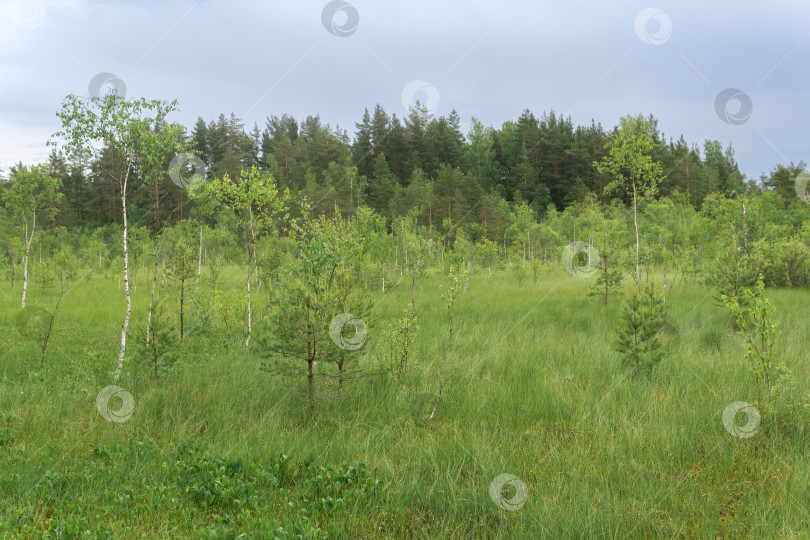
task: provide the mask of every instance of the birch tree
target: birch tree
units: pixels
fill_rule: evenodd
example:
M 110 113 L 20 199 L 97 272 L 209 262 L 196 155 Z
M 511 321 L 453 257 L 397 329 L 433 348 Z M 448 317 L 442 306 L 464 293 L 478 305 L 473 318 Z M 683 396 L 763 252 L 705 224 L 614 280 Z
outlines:
M 251 281 L 256 263 L 256 245 L 259 237 L 273 230 L 279 217 L 288 218 L 290 194 L 288 189 L 280 193 L 271 178 L 263 175 L 254 167 L 240 173 L 239 177 L 233 180 L 226 174 L 222 177 L 216 177 L 192 192 L 192 196 L 201 202 L 205 212 L 212 213 L 218 208 L 223 207 L 232 212 L 239 221 L 241 227 L 248 260 L 248 272 L 246 281 L 248 333 L 245 346 L 249 346 L 252 334 Z
M 25 168 L 16 172 L 10 179 L 10 185 L 3 195 L 4 202 L 21 224 L 22 230 L 23 258 L 23 281 L 21 305 L 25 309 L 29 278 L 30 249 L 36 230 L 38 213 L 46 213 L 52 220 L 58 211 L 57 203 L 62 197 L 60 190 L 62 181 L 50 175 L 46 166 L 38 165 L 29 169 Z
M 90 162 L 107 151 L 114 155 L 116 166 L 111 168 L 102 167 L 102 172 L 116 187 L 119 198 L 122 221 L 123 277 L 126 300 L 126 310 L 121 332 L 119 355 L 114 377 L 117 381 L 122 370 L 126 350 L 127 334 L 132 308 L 130 292 L 128 238 L 127 198 L 138 187 L 140 177 L 156 181 L 161 176 L 154 173 L 163 167 L 174 154 L 183 150 L 181 140 L 182 126 L 166 122 L 167 115 L 176 110 L 177 101 L 147 100 L 142 98 L 127 100 L 113 91 L 101 97 L 85 98 L 73 95 L 67 96 L 63 101 L 61 110 L 57 113 L 63 128 L 54 135 L 49 144 L 53 146 L 62 146 L 69 159 L 74 159 L 79 162 Z
M 641 257 L 638 215 L 638 202 L 641 198 L 654 195 L 657 185 L 663 178 L 663 167 L 651 156 L 657 143 L 653 135 L 653 129 L 649 122 L 640 115 L 623 117 L 612 138 L 605 143 L 607 154 L 602 161 L 594 164 L 599 173 L 611 175 L 614 179 L 604 188 L 605 194 L 609 194 L 621 188 L 632 195 L 632 202 L 635 234 L 636 268 L 635 277 L 639 295 L 641 294 Z

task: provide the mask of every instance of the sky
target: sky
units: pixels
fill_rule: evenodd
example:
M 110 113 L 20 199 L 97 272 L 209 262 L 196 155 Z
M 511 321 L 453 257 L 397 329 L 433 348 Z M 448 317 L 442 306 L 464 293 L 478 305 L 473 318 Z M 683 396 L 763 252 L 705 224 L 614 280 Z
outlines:
M 552 110 L 586 126 L 593 120 L 609 130 L 627 114 L 653 114 L 666 138 L 683 136 L 692 145 L 713 138 L 733 147 L 741 172 L 754 180 L 779 164 L 810 162 L 810 69 L 810 1 L 691 0 L 644 2 L 629 0 L 380 1 L 360 0 L 228 1 L 192 0 L 0 0 L 0 175 L 19 160 L 28 165 L 48 158 L 47 140 L 60 128 L 56 114 L 66 94 L 87 95 L 117 87 L 129 97 L 178 100 L 179 109 L 171 119 L 191 128 L 199 116 L 208 122 L 222 113 L 242 117 L 248 130 L 273 115 L 290 114 L 299 119 L 318 113 L 323 121 L 354 134 L 356 122 L 378 103 L 402 118 L 417 98 L 438 116 L 458 111 L 465 131 L 473 117 L 495 128 L 529 110 L 537 116 Z

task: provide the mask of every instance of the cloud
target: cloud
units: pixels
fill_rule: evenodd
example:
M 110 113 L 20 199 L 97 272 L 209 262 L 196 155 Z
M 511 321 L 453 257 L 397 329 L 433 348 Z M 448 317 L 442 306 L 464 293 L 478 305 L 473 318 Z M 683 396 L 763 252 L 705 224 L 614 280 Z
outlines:
M 209 121 L 221 113 L 242 115 L 248 127 L 272 114 L 320 114 L 323 120 L 352 132 L 364 109 L 380 102 L 389 113 L 405 114 L 400 95 L 409 81 L 427 81 L 440 92 L 439 115 L 456 108 L 467 126 L 472 115 L 493 126 L 515 118 L 527 107 L 538 115 L 553 109 L 585 125 L 594 119 L 610 129 L 623 114 L 654 113 L 667 136 L 683 135 L 692 143 L 709 136 L 734 145 L 741 168 L 750 178 L 770 170 L 776 162 L 808 160 L 805 132 L 810 112 L 803 104 L 810 44 L 807 26 L 810 5 L 782 0 L 767 4 L 721 0 L 709 3 L 662 1 L 656 6 L 671 19 L 672 33 L 661 46 L 639 40 L 634 25 L 638 13 L 651 6 L 639 2 L 607 3 L 595 0 L 490 2 L 481 0 L 440 2 L 420 0 L 398 3 L 351 1 L 360 17 L 357 29 L 350 37 L 332 36 L 322 25 L 321 12 L 327 1 L 275 2 L 186 2 L 72 0 L 47 3 L 47 15 L 39 28 L 25 29 L 0 18 L 0 165 L 41 158 L 48 135 L 58 129 L 55 112 L 66 93 L 86 93 L 89 81 L 99 72 L 114 73 L 125 81 L 129 95 L 180 100 L 176 120 L 190 127 L 199 115 Z M 744 90 L 754 103 L 750 121 L 738 126 L 726 124 L 714 113 L 715 96 L 729 87 Z M 40 145 L 41 151 L 32 151 L 27 145 Z

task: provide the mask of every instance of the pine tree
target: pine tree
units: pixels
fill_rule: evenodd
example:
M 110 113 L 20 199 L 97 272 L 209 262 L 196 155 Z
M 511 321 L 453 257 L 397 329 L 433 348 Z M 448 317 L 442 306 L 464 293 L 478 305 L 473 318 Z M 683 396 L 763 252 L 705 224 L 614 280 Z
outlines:
M 141 359 L 149 364 L 153 370 L 155 378 L 159 378 L 159 368 L 166 368 L 177 361 L 179 357 L 179 352 L 178 348 L 179 340 L 177 332 L 172 326 L 164 299 L 157 299 L 147 335 L 146 327 L 136 340 L 136 347 Z
M 614 260 L 616 254 L 605 245 L 600 254 L 600 258 L 599 275 L 588 296 L 602 296 L 604 305 L 607 305 L 609 296 L 619 296 L 623 277 L 623 273 L 619 270 L 615 269 Z
M 624 356 L 624 364 L 632 370 L 649 374 L 654 366 L 658 364 L 663 357 L 663 353 L 660 335 L 664 322 L 664 306 L 662 298 L 655 292 L 656 288 L 653 283 L 649 282 L 641 294 L 633 293 L 627 297 L 617 330 L 618 334 L 612 348 Z
M 363 117 L 361 122 L 355 124 L 356 129 L 355 140 L 352 149 L 352 158 L 357 167 L 359 175 L 370 176 L 372 171 L 373 156 L 372 155 L 372 124 L 368 109 L 365 109 Z

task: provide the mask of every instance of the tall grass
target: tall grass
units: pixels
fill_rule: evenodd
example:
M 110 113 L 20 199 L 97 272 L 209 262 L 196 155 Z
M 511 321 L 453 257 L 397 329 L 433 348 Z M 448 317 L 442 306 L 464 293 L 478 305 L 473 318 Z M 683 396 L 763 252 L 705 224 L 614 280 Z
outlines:
M 518 286 L 509 273 L 473 275 L 455 307 L 460 323 L 449 361 L 445 396 L 433 421 L 428 421 L 438 383 L 438 369 L 446 339 L 446 314 L 441 296 L 444 280 L 429 277 L 417 289 L 416 303 L 421 326 L 413 349 L 421 367 L 401 386 L 380 367 L 373 330 L 377 321 L 399 315 L 410 298 L 410 286 L 376 298 L 362 366 L 369 375 L 353 383 L 342 399 L 320 403 L 308 412 L 285 380 L 261 370 L 260 348 L 247 350 L 221 332 L 194 333 L 183 342 L 181 360 L 159 380 L 130 352 L 119 385 L 131 393 L 136 403 L 133 416 L 124 423 L 106 422 L 95 409 L 95 395 L 112 381 L 124 301 L 116 279 L 93 278 L 75 285 L 58 312 L 44 367 L 38 367 L 40 346 L 18 330 L 19 301 L 7 282 L 0 284 L 0 536 L 128 537 L 278 537 L 315 526 L 336 537 L 500 538 L 805 537 L 810 533 L 808 447 L 802 434 L 784 431 L 764 417 L 760 431 L 750 439 L 736 439 L 725 430 L 720 415 L 732 401 L 752 401 L 757 394 L 727 312 L 713 302 L 709 288 L 674 289 L 665 341 L 666 357 L 650 378 L 629 376 L 611 345 L 620 301 L 605 306 L 585 294 L 591 281 L 556 274 Z M 288 481 L 244 480 L 250 503 L 202 508 L 186 491 L 175 466 L 179 444 L 192 441 L 210 455 L 242 464 L 244 472 L 282 453 L 298 464 Z M 809 290 L 770 290 L 783 326 L 784 360 L 804 387 L 810 373 Z M 342 494 L 343 506 L 336 510 L 300 509 L 313 499 L 315 468 L 356 462 L 366 463 L 380 489 Z M 490 481 L 504 472 L 525 481 L 529 499 L 514 513 L 497 507 L 489 496 Z M 134 296 L 136 326 L 142 324 L 149 295 L 144 274 Z M 30 302 L 50 310 L 56 298 L 33 287 Z M 227 270 L 227 287 L 240 287 L 237 269 Z

